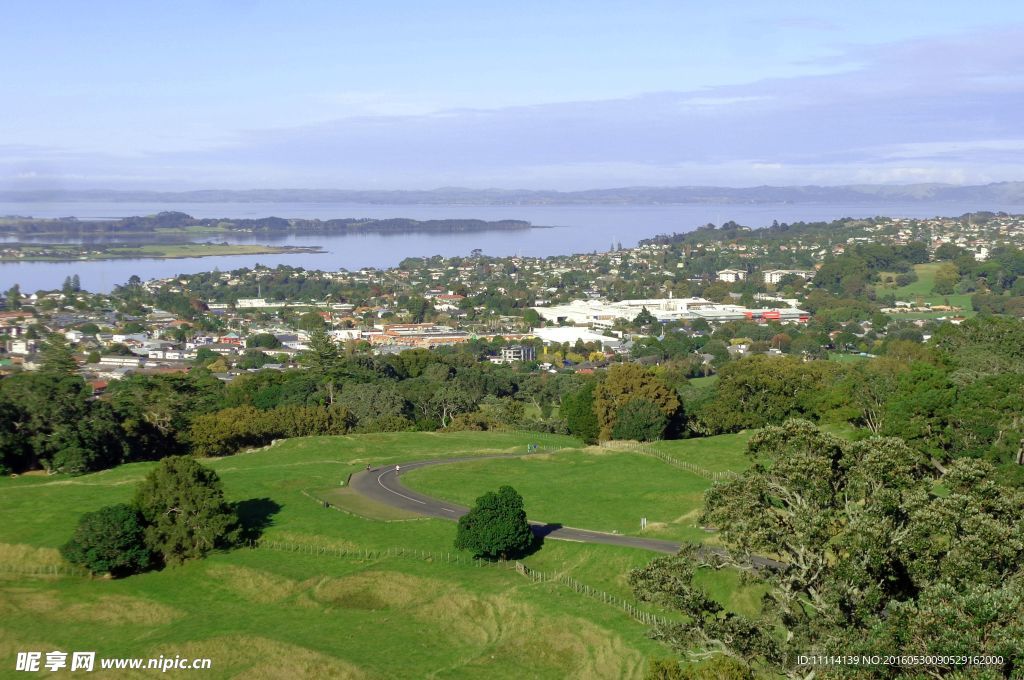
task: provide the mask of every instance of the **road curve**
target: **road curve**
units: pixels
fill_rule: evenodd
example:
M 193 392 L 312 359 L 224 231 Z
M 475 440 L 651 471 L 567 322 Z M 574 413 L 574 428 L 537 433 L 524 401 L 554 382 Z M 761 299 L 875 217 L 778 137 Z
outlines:
M 494 458 L 519 458 L 525 454 L 500 454 L 496 455 L 470 456 L 404 463 L 397 466 L 384 466 L 358 472 L 352 476 L 349 485 L 356 493 L 382 504 L 420 515 L 456 521 L 469 511 L 466 507 L 421 494 L 407 488 L 400 483 L 400 475 L 408 471 L 425 467 Z M 676 554 L 680 548 L 680 543 L 669 541 L 594 531 L 563 526 L 559 524 L 530 521 L 531 527 L 536 535 L 551 539 L 622 546 L 670 554 Z M 766 566 L 772 561 L 764 560 L 760 566 Z

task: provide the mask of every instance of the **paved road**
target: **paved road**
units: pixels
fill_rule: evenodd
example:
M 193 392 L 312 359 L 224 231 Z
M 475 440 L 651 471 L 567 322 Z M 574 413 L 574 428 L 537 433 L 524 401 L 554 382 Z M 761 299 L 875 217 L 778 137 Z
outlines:
M 460 457 L 400 464 L 400 472 L 393 466 L 380 467 L 356 473 L 351 477 L 350 486 L 356 492 L 379 503 L 421 515 L 455 521 L 468 512 L 468 508 L 418 493 L 400 484 L 400 476 L 408 471 L 425 467 L 491 458 L 518 458 L 524 454 L 506 454 L 502 455 Z M 556 524 L 530 521 L 534 534 L 552 539 L 623 546 L 670 554 L 678 552 L 681 544 L 675 542 L 579 529 Z M 762 558 L 754 558 L 755 566 L 779 566 L 778 562 Z

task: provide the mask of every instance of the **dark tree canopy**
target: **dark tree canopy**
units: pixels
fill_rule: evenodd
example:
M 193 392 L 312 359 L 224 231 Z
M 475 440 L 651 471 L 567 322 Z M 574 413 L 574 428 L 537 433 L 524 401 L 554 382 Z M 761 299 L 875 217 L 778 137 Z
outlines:
M 612 433 L 614 439 L 645 441 L 657 440 L 662 438 L 669 420 L 658 406 L 647 399 L 637 398 L 627 402 L 618 410 Z
M 499 488 L 497 492 L 488 492 L 477 499 L 473 508 L 459 520 L 455 545 L 457 549 L 469 550 L 477 557 L 506 559 L 526 552 L 533 543 L 533 535 L 527 520 L 522 496 L 511 487 L 506 485 Z
M 225 499 L 221 482 L 216 472 L 185 456 L 173 456 L 162 460 L 140 485 L 135 496 L 135 504 L 147 524 L 146 541 L 151 550 L 160 555 L 165 562 L 173 564 L 202 557 L 213 549 L 230 546 L 238 532 L 237 517 Z
M 127 504 L 119 504 L 104 507 L 94 512 L 87 513 L 82 516 L 73 536 L 61 549 L 62 555 L 71 563 L 84 567 L 94 574 L 109 573 L 114 576 L 125 576 L 146 570 L 152 562 L 152 554 L 146 545 L 144 529 L 137 509 Z
M 682 610 L 686 621 L 661 627 L 655 634 L 684 653 L 723 653 L 789 677 L 803 677 L 807 670 L 795 666 L 796 655 L 867 654 L 941 655 L 962 653 L 1003 655 L 1006 663 L 990 670 L 994 677 L 1007 677 L 1024 659 L 1024 586 L 1024 493 L 997 485 L 990 464 L 967 459 L 954 462 L 941 474 L 929 465 L 927 458 L 898 439 L 876 437 L 852 443 L 827 434 L 805 421 L 789 421 L 781 427 L 767 427 L 750 439 L 749 451 L 758 461 L 737 480 L 716 485 L 707 492 L 702 523 L 719 528 L 727 553 L 702 554 L 688 548 L 676 556 L 660 558 L 629 576 L 638 596 Z M 696 566 L 749 568 L 749 555 L 776 555 L 784 564 L 777 570 L 758 573 L 768 589 L 760 618 L 726 612 L 694 580 Z M 944 678 L 961 669 L 939 661 L 892 672 Z
M 595 384 L 591 382 L 583 386 L 579 391 L 565 396 L 562 402 L 560 412 L 565 421 L 570 433 L 588 443 L 596 443 L 600 432 L 600 427 L 594 406 L 594 392 Z

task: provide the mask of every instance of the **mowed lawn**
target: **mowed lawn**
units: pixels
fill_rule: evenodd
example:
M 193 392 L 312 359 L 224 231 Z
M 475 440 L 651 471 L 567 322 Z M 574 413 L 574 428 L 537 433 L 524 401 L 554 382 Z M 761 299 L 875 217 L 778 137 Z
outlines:
M 412 489 L 470 507 L 477 497 L 504 484 L 511 485 L 523 496 L 529 519 L 612 533 L 641 535 L 640 520 L 647 516 L 650 528 L 642 534 L 660 538 L 696 541 L 705 535 L 695 524 L 709 481 L 670 466 L 654 458 L 629 453 L 592 448 L 581 452 L 574 451 L 526 456 L 520 458 L 483 460 L 413 470 L 403 476 L 403 483 Z
M 670 651 L 647 637 L 647 628 L 616 608 L 557 584 L 533 582 L 506 568 L 449 564 L 438 558 L 359 558 L 240 549 L 181 566 L 117 581 L 76 577 L 40 578 L 4 572 L 4 567 L 23 568 L 59 563 L 58 546 L 68 539 L 81 513 L 131 498 L 135 486 L 155 464 L 141 463 L 78 478 L 32 476 L 0 480 L 0 665 L 11 669 L 16 651 L 95 650 L 102 656 L 209 656 L 215 663 L 210 678 L 392 677 L 640 677 L 647 660 L 666 656 Z M 580 446 L 572 439 L 508 433 L 398 434 L 292 439 L 269 449 L 205 462 L 220 473 L 228 498 L 269 522 L 264 536 L 277 541 L 352 550 L 401 548 L 440 553 L 452 550 L 454 523 L 430 519 L 386 522 L 325 508 L 315 500 L 317 491 L 333 487 L 364 466 L 470 454 L 520 452 L 539 439 L 546 446 Z M 655 557 L 643 551 L 551 541 L 526 562 L 535 569 L 561 572 L 622 597 L 630 596 L 625 574 Z M 725 588 L 721 596 L 731 606 L 742 609 L 752 596 L 746 590 Z M 579 480 L 569 479 L 567 488 L 580 488 Z M 130 672 L 116 671 L 117 677 L 133 677 Z
M 659 452 L 667 454 L 680 461 L 691 463 L 712 472 L 741 472 L 750 466 L 753 462 L 746 452 L 747 443 L 754 431 L 744 431 L 739 433 L 699 438 L 655 442 L 650 445 Z

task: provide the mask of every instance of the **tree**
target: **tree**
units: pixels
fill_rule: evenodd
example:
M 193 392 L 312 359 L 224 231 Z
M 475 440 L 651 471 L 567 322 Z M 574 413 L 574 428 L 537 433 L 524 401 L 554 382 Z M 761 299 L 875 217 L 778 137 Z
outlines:
M 213 549 L 230 545 L 238 535 L 238 519 L 225 499 L 221 482 L 216 472 L 185 456 L 173 456 L 161 460 L 158 466 L 147 475 L 136 492 L 134 503 L 146 523 L 146 545 L 167 563 L 172 564 L 202 557 Z
M 313 331 L 322 330 L 326 327 L 326 323 L 320 313 L 315 311 L 310 311 L 301 315 L 297 323 L 299 329 L 311 332 Z
M 948 295 L 954 293 L 954 287 L 959 280 L 960 276 L 959 271 L 956 265 L 951 263 L 946 262 L 937 267 L 934 277 L 934 282 L 932 292 L 941 295 Z
M 633 322 L 636 326 L 641 327 L 648 326 L 657 323 L 657 319 L 652 315 L 645 305 L 639 314 L 635 318 Z
M 346 385 L 335 403 L 345 408 L 360 422 L 389 417 L 401 417 L 407 415 L 409 410 L 408 403 L 392 382 L 384 383 L 351 383 Z
M 570 433 L 588 443 L 592 444 L 597 442 L 600 431 L 600 425 L 594 407 L 594 395 L 595 383 L 591 382 L 585 385 L 578 391 L 565 396 L 561 404 L 560 415 L 565 420 Z
M 628 402 L 636 398 L 644 399 L 652 403 L 668 418 L 674 416 L 681 406 L 677 395 L 649 370 L 637 364 L 621 364 L 609 368 L 604 380 L 595 388 L 595 411 L 600 427 L 600 438 L 610 439 L 620 409 Z
M 116 577 L 138 573 L 149 568 L 153 556 L 146 545 L 144 528 L 137 509 L 127 504 L 119 504 L 104 507 L 94 512 L 83 514 L 73 536 L 61 549 L 61 554 L 71 563 L 84 567 L 94 574 L 109 573 Z
M 691 426 L 703 434 L 715 434 L 779 423 L 790 417 L 817 417 L 820 413 L 820 402 L 842 369 L 834 362 L 804 362 L 792 356 L 755 355 L 728 363 L 720 369 L 714 397 L 697 412 Z
M 41 360 L 41 370 L 50 375 L 59 376 L 71 376 L 76 372 L 78 367 L 71 350 L 63 335 L 55 334 L 49 337 L 40 350 Z
M 522 497 L 510 486 L 504 485 L 496 492 L 488 492 L 477 498 L 474 507 L 459 520 L 455 544 L 456 549 L 472 551 L 475 557 L 496 558 L 504 559 L 525 553 L 533 544 L 533 535 L 527 520 Z
M 7 309 L 12 310 L 20 309 L 21 305 L 21 292 L 18 284 L 15 284 L 6 292 L 5 296 Z
M 411 323 L 421 323 L 425 321 L 426 317 L 434 311 L 433 307 L 430 302 L 424 298 L 416 296 L 409 299 L 406 306 L 409 311 L 409 315 Z
M 543 319 L 537 311 L 531 308 L 527 308 L 523 314 L 523 318 L 524 322 L 531 327 L 535 327 L 542 326 L 544 322 Z
M 437 389 L 429 401 L 430 414 L 436 418 L 441 424 L 442 428 L 446 427 L 456 415 L 471 411 L 476 405 L 472 397 L 457 385 L 452 382 L 446 382 Z
M 1024 656 L 1024 529 L 1018 520 L 1024 510 L 1024 493 L 998 486 L 989 463 L 971 460 L 956 461 L 940 476 L 925 457 L 898 439 L 874 437 L 854 443 L 824 433 L 806 421 L 788 421 L 780 427 L 768 427 L 752 437 L 747 449 L 756 462 L 737 479 L 716 485 L 707 492 L 701 523 L 717 527 L 726 550 L 707 554 L 690 547 L 674 557 L 660 558 L 629 576 L 638 597 L 676 607 L 685 613 L 685 620 L 656 628 L 655 634 L 685 654 L 725 654 L 790 678 L 806 677 L 807 670 L 794 664 L 797 654 L 892 654 L 937 655 L 971 648 L 974 654 L 1003 655 L 1004 665 L 989 668 L 993 677 L 1007 677 Z M 761 615 L 753 618 L 725 611 L 694 579 L 698 567 L 751 569 L 751 555 L 773 554 L 781 561 L 777 568 L 756 573 L 766 590 Z M 886 669 L 896 676 L 947 677 L 963 670 L 938 658 L 912 667 Z
M 281 347 L 281 343 L 276 336 L 271 333 L 258 333 L 249 337 L 246 342 L 246 346 L 252 348 L 268 348 L 273 349 Z
M 617 412 L 611 436 L 615 439 L 645 441 L 657 440 L 663 438 L 668 421 L 667 417 L 657 405 L 647 399 L 637 398 L 626 402 Z
M 341 358 L 338 346 L 327 334 L 324 327 L 313 330 L 310 334 L 308 343 L 309 349 L 300 356 L 300 361 L 307 366 L 325 393 L 326 401 L 329 405 L 334 403 L 335 395 L 336 375 L 339 369 Z

